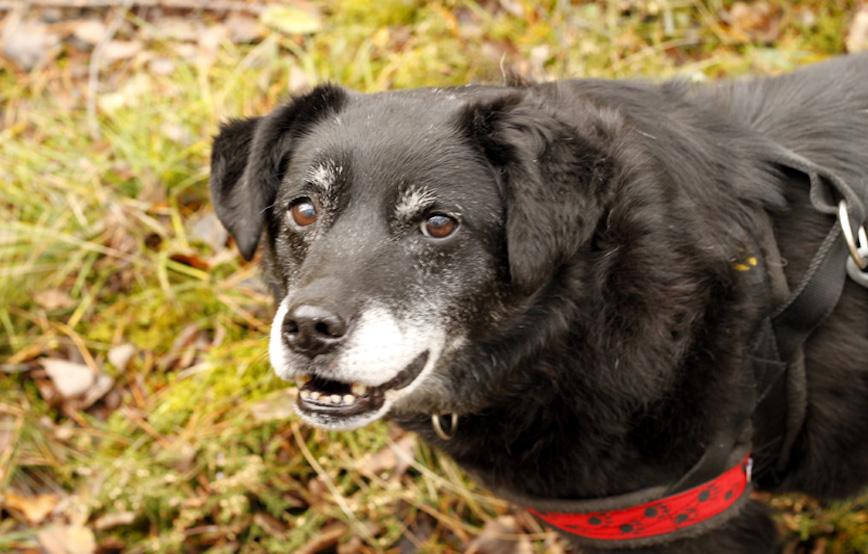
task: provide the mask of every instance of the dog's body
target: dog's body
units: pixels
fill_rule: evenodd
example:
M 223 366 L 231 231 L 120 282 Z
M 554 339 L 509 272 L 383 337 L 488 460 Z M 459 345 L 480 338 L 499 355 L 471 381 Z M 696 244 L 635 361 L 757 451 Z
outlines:
M 676 482 L 700 459 L 711 437 L 733 411 L 753 333 L 774 304 L 770 275 L 783 274 L 791 289 L 797 286 L 834 220 L 811 207 L 807 175 L 781 165 L 774 148 L 787 148 L 843 179 L 864 199 L 868 190 L 868 55 L 840 59 L 777 78 L 706 86 L 589 80 L 506 87 L 472 86 L 363 95 L 323 86 L 264 117 L 226 124 L 213 146 L 212 187 L 218 213 L 249 260 L 263 236 L 263 266 L 278 305 L 270 346 L 272 363 L 281 378 L 303 380 L 297 412 L 310 424 L 348 430 L 388 414 L 441 449 L 496 491 L 554 499 L 595 499 Z M 804 343 L 808 404 L 779 487 L 828 498 L 853 494 L 868 482 L 868 291 L 849 281 L 835 310 Z M 644 550 L 671 552 L 773 552 L 776 532 L 761 506 L 748 502 L 734 515 L 692 537 Z M 751 250 L 762 250 L 770 223 L 784 268 L 765 250 L 758 266 L 735 269 Z M 449 441 L 438 437 L 430 425 L 431 415 L 458 414 L 460 424 Z M 754 455 L 773 465 L 776 453 L 753 444 Z

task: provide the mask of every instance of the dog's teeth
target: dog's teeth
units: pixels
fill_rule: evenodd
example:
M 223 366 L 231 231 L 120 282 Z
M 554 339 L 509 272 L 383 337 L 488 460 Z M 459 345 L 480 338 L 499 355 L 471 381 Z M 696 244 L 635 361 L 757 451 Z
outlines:
M 353 404 L 356 398 L 352 395 L 348 394 L 343 396 L 343 402 L 347 404 Z
M 337 394 L 333 394 L 335 395 L 331 395 L 330 399 L 331 403 L 335 404 L 339 404 L 342 400 L 342 396 Z
M 351 389 L 354 396 L 360 397 L 365 395 L 367 391 L 367 386 L 356 383 L 351 386 Z
M 311 379 L 310 376 L 300 376 L 296 378 L 296 382 L 299 387 L 301 387 L 308 383 Z
M 301 390 L 299 394 L 302 399 L 307 400 L 312 396 L 311 392 L 307 390 Z M 312 394 L 316 394 L 318 393 L 314 393 Z
M 316 400 L 320 399 L 321 395 L 321 393 L 317 391 L 314 391 L 309 394 L 311 400 Z M 302 392 L 306 392 L 308 391 L 304 391 Z

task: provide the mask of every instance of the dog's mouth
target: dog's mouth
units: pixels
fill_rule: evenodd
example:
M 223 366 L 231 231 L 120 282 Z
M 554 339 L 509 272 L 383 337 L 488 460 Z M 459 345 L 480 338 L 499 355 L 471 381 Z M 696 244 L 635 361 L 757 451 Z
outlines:
M 340 419 L 374 413 L 382 409 L 386 401 L 386 392 L 402 390 L 415 381 L 425 366 L 430 354 L 426 351 L 418 356 L 404 369 L 388 382 L 373 388 L 357 383 L 346 383 L 330 380 L 317 375 L 302 378 L 296 408 L 303 414 L 314 416 L 324 416 L 330 419 Z

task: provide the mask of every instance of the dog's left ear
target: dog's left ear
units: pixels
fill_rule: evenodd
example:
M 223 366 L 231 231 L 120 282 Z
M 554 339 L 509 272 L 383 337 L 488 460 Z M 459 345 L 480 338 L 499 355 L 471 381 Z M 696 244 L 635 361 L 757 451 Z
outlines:
M 511 281 L 524 292 L 531 293 L 543 285 L 557 268 L 574 255 L 582 243 L 589 239 L 599 215 L 598 189 L 605 176 L 601 166 L 603 158 L 599 150 L 578 135 L 575 128 L 562 120 L 539 99 L 528 99 L 524 90 L 517 89 L 495 100 L 472 105 L 461 114 L 460 125 L 463 132 L 470 136 L 502 178 L 506 203 L 506 237 Z
M 231 121 L 221 126 L 220 132 L 213 142 L 210 187 L 217 215 L 236 242 L 243 257 L 248 261 L 254 256 L 264 225 L 266 214 L 273 204 L 282 178 L 290 159 L 294 142 L 316 122 L 329 113 L 339 110 L 348 95 L 344 90 L 334 85 L 321 85 L 304 95 L 293 98 L 290 102 L 276 109 L 266 117 Z

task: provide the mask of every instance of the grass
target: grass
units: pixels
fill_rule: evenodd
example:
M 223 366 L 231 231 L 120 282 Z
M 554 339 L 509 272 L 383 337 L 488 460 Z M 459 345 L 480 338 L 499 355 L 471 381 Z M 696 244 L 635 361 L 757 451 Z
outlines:
M 535 552 L 560 552 L 564 545 L 510 505 L 489 495 L 448 460 L 385 422 L 343 435 L 305 428 L 285 411 L 294 393 L 271 374 L 265 355 L 270 302 L 255 280 L 256 267 L 196 230 L 211 211 L 207 190 L 210 139 L 222 119 L 266 113 L 295 86 L 333 80 L 362 91 L 500 80 L 503 64 L 539 79 L 575 76 L 709 79 L 755 72 L 775 73 L 842 52 L 848 18 L 857 2 L 774 3 L 778 27 L 771 38 L 726 24 L 731 2 L 532 1 L 463 2 L 325 0 L 314 2 L 316 33 L 297 34 L 271 29 L 253 44 L 222 43 L 215 49 L 162 36 L 160 21 L 138 12 L 128 13 L 119 38 L 140 38 L 145 46 L 136 57 L 102 65 L 96 87 L 86 79 L 89 55 L 67 44 L 54 62 L 27 74 L 0 57 L 0 364 L 0 489 L 0 549 L 36 549 L 56 529 L 104 552 L 305 552 L 452 551 L 469 549 L 490 522 L 514 515 L 513 527 Z M 868 550 L 868 498 L 826 506 L 798 496 L 766 498 L 783 511 L 779 519 L 791 552 L 863 552 Z M 58 396 L 38 360 L 55 358 L 80 362 L 115 379 L 112 391 L 88 409 Z M 125 363 L 110 361 L 120 345 L 132 345 L 133 356 Z M 223 23 L 214 13 L 187 14 L 213 26 Z M 51 510 L 40 516 L 36 503 L 40 497 Z

